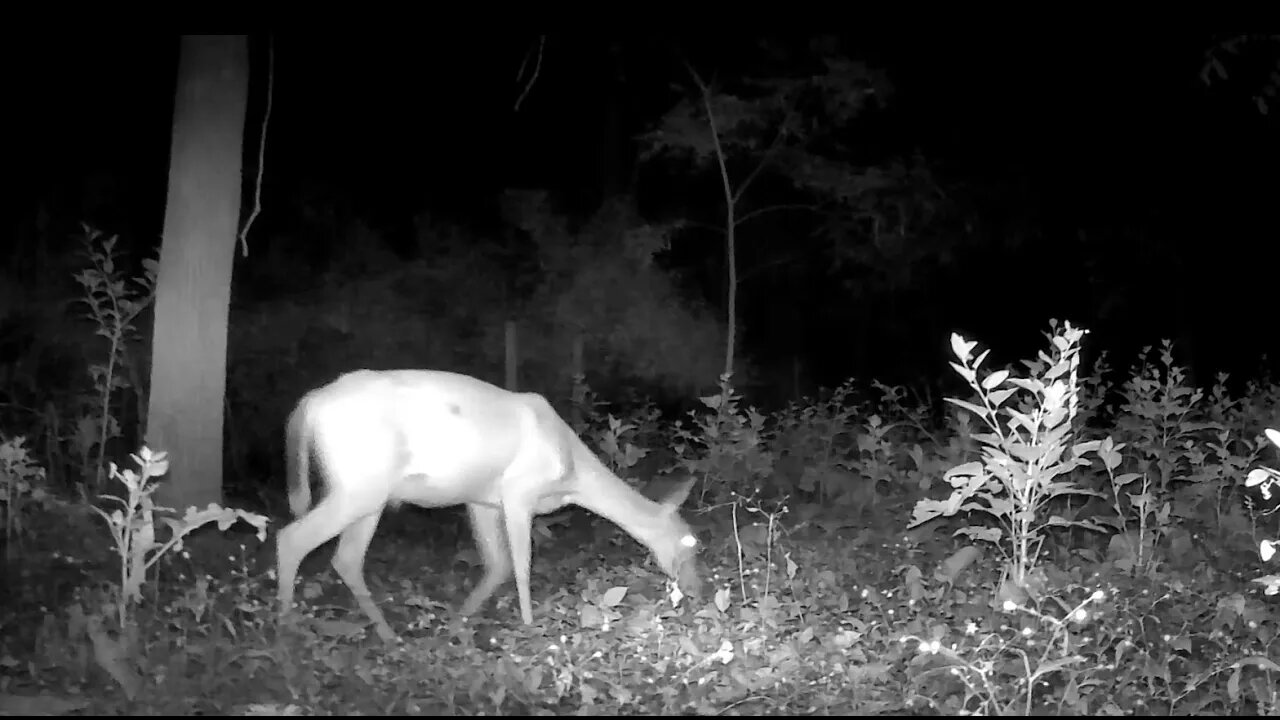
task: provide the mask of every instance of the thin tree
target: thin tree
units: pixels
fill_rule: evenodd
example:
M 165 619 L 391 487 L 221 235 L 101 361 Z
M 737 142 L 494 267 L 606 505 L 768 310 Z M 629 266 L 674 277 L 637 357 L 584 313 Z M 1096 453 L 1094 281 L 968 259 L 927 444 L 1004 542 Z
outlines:
M 838 145 L 831 129 L 844 127 L 892 89 L 882 73 L 838 55 L 832 41 L 823 40 L 812 47 L 820 71 L 799 74 L 740 78 L 736 84 L 741 92 L 730 92 L 703 77 L 689 62 L 684 65 L 694 88 L 664 115 L 653 130 L 642 135 L 642 161 L 661 156 L 690 157 L 697 166 L 713 168 L 719 176 L 723 216 L 721 231 L 725 236 L 726 310 L 727 337 L 723 373 L 734 372 L 738 317 L 740 229 L 749 221 L 767 213 L 796 210 L 817 211 L 824 202 L 855 208 L 873 194 L 897 186 L 897 178 L 879 168 L 854 168 L 847 162 L 822 155 L 814 150 L 823 143 Z M 753 207 L 747 196 L 766 173 L 784 179 L 809 200 Z

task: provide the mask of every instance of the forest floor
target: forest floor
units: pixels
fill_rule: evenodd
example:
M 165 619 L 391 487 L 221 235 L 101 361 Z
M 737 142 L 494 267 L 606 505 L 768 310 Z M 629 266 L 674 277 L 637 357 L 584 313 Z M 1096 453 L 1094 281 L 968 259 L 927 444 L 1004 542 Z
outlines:
M 246 533 L 202 532 L 159 568 L 135 612 L 137 635 L 113 645 L 96 642 L 84 609 L 99 603 L 113 581 L 112 556 L 90 539 L 91 527 L 60 534 L 72 547 L 32 549 L 11 558 L 0 617 L 0 714 L 74 715 L 695 714 L 742 715 L 929 714 L 1035 712 L 1039 714 L 1221 713 L 1231 706 L 1231 663 L 1239 691 L 1241 654 L 1230 651 L 1233 633 L 1257 642 L 1277 624 L 1245 606 L 1243 579 L 1222 573 L 1164 572 L 1157 577 L 1098 573 L 1104 563 L 1075 562 L 1052 576 L 1052 600 L 1022 598 L 1019 611 L 1003 612 L 998 562 L 968 550 L 943 526 L 905 533 L 909 506 L 899 503 L 840 514 L 800 508 L 773 518 L 690 516 L 705 542 L 702 560 L 710 591 L 699 598 L 679 597 L 640 546 L 612 525 L 582 511 L 535 531 L 532 627 L 521 623 L 513 584 L 505 585 L 479 616 L 462 621 L 454 609 L 481 571 L 462 512 L 407 510 L 387 513 L 370 551 L 365 576 L 401 640 L 392 646 L 380 641 L 328 564 L 332 542 L 304 562 L 299 583 L 300 610 L 291 624 L 276 621 L 273 545 Z

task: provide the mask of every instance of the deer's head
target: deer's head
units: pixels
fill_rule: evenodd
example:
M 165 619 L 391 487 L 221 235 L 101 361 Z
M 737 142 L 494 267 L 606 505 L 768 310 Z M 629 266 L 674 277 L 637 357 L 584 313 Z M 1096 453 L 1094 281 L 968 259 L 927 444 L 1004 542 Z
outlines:
M 669 576 L 676 581 L 682 592 L 696 597 L 703 592 L 703 578 L 698 558 L 700 543 L 692 528 L 681 515 L 680 509 L 697 480 L 689 479 L 681 483 L 660 501 L 662 521 L 651 545 L 656 561 Z

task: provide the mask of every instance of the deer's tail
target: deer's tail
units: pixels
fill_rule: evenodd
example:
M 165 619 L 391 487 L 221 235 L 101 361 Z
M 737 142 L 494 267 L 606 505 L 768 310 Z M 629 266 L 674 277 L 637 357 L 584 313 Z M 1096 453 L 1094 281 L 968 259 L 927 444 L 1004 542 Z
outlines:
M 289 506 L 294 517 L 300 517 L 309 509 L 311 500 L 310 465 L 312 425 L 308 409 L 311 398 L 311 394 L 305 395 L 290 415 L 286 427 L 286 469 Z

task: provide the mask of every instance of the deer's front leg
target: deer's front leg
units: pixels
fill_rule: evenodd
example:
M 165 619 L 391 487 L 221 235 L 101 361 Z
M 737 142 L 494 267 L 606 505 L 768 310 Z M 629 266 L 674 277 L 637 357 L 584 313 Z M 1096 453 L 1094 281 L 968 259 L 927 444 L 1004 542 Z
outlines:
M 485 568 L 482 578 L 461 607 L 461 613 L 465 616 L 474 615 L 502 584 L 511 576 L 512 564 L 502 524 L 501 512 L 498 508 L 477 504 L 468 504 L 468 508 L 474 539 Z

